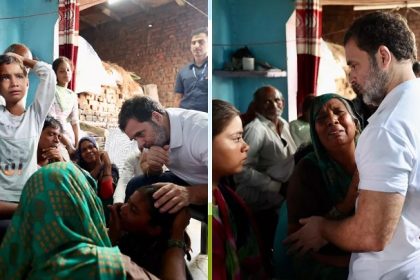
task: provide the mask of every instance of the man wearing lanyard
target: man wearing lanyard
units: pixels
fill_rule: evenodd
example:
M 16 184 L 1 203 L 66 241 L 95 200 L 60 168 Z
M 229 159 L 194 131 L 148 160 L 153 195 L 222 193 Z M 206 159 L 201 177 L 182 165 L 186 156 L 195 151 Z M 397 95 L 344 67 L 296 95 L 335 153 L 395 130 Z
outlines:
M 175 90 L 175 107 L 180 107 L 180 108 L 196 110 L 206 112 L 208 111 L 208 53 L 207 55 L 208 47 L 208 32 L 206 27 L 197 29 L 192 32 L 191 47 L 191 51 L 194 58 L 194 62 L 186 66 L 182 69 L 179 72 L 176 79 Z

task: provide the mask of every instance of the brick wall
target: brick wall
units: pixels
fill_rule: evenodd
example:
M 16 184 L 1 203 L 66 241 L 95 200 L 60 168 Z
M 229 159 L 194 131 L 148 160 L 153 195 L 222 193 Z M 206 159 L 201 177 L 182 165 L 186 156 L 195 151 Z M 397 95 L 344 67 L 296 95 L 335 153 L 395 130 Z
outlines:
M 353 6 L 323 6 L 323 12 L 322 29 L 323 27 L 322 35 L 324 40 L 342 45 L 344 37 L 345 32 L 354 20 L 362 15 L 369 13 L 374 11 L 353 11 Z M 402 15 L 407 18 L 408 24 L 416 36 L 417 40 L 418 59 L 420 59 L 419 55 L 420 53 L 420 8 L 415 8 L 415 11 L 408 9 L 403 8 L 398 11 Z
M 103 85 L 99 94 L 84 92 L 78 93 L 79 109 L 79 115 L 82 130 L 89 131 L 98 136 L 104 136 L 105 132 L 101 129 L 113 128 L 118 126 L 118 115 L 123 102 L 125 100 L 135 95 L 143 95 L 143 91 L 140 85 L 132 79 L 129 73 L 117 65 L 103 62 L 104 67 L 110 76 L 109 79 L 115 81 L 115 85 Z
M 200 27 L 207 26 L 209 19 L 188 5 L 179 6 L 174 2 L 125 18 L 120 22 L 115 21 L 101 25 L 96 28 L 87 29 L 80 33 L 95 49 L 102 60 L 110 61 L 118 64 L 128 71 L 134 72 L 141 77 L 140 84 L 157 84 L 160 102 L 165 106 L 173 106 L 173 90 L 177 71 L 193 59 L 190 50 L 191 31 Z M 192 4 L 207 13 L 207 1 L 201 0 L 190 0 Z M 150 29 L 149 24 L 153 25 Z

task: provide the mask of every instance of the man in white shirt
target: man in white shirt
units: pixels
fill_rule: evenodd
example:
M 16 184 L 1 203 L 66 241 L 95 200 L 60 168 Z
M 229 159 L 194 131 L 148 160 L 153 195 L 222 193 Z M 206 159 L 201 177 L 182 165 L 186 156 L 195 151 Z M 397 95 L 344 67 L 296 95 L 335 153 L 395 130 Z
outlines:
M 130 140 L 136 140 L 140 149 L 147 148 L 146 157 L 147 167 L 143 169 L 146 176 L 141 176 L 133 179 L 127 186 L 125 199 L 127 200 L 136 188 L 149 184 L 161 182 L 160 189 L 153 195 L 156 200 L 155 206 L 166 212 L 175 213 L 185 206 L 194 205 L 202 205 L 204 210 L 207 203 L 208 151 L 208 118 L 206 113 L 178 108 L 163 109 L 161 105 L 147 97 L 137 96 L 124 102 L 119 115 L 119 128 L 126 133 Z M 163 172 L 164 164 L 171 171 Z M 204 216 L 207 218 L 207 212 Z
M 353 252 L 350 264 L 349 279 L 420 279 L 420 118 L 420 111 L 418 107 L 420 103 L 420 81 L 416 79 L 411 66 L 416 57 L 416 47 L 414 35 L 401 15 L 381 12 L 376 12 L 364 16 L 355 21 L 346 34 L 344 39 L 347 63 L 350 67 L 349 78 L 354 90 L 363 95 L 365 103 L 380 106 L 370 118 L 368 127 L 361 134 L 356 151 L 356 161 L 360 176 L 359 193 L 354 216 L 340 221 L 334 221 L 319 217 L 312 217 L 301 220 L 303 228 L 289 237 L 287 242 L 293 243 L 292 249 L 303 253 L 309 250 L 317 250 L 329 241 L 344 249 Z
M 246 162 L 243 171 L 239 174 L 234 176 L 237 187 L 236 191 L 254 211 L 256 211 L 279 208 L 284 198 L 280 193 L 284 184 L 288 179 L 292 172 L 294 167 L 293 156 L 296 150 L 296 146 L 290 133 L 288 123 L 280 117 L 283 110 L 284 103 L 283 98 L 279 90 L 271 86 L 264 86 L 257 90 L 254 95 L 254 104 L 256 113 L 256 117 L 244 127 L 244 140 L 250 146 Z
M 284 100 L 279 90 L 271 86 L 265 86 L 258 89 L 254 94 L 253 104 L 250 108 L 254 107 L 256 113 L 255 118 L 244 127 L 244 141 L 249 145 L 249 149 L 246 161 L 242 172 L 233 177 L 237 186 L 236 191 L 245 201 L 250 206 L 256 217 L 260 217 L 256 221 L 264 243 L 263 252 L 269 259 L 273 243 L 275 230 L 278 218 L 278 211 L 284 199 L 285 189 L 285 185 L 294 168 L 294 160 L 293 155 L 297 149 L 289 130 L 289 124 L 281 116 L 284 106 Z

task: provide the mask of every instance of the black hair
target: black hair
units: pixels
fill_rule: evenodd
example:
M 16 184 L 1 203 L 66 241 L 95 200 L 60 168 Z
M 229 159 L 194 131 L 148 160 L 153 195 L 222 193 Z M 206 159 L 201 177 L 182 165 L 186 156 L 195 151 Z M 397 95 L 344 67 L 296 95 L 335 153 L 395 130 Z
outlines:
M 118 118 L 119 128 L 124 132 L 126 126 L 129 119 L 134 119 L 141 122 L 151 121 L 153 111 L 155 111 L 161 114 L 165 114 L 165 110 L 163 108 L 160 104 L 149 97 L 145 96 L 135 96 L 125 101 L 122 106 Z
M 212 102 L 212 138 L 213 138 L 222 132 L 233 118 L 240 115 L 240 113 L 234 106 L 227 102 L 222 100 L 213 99 Z
M 71 60 L 64 56 L 61 56 L 54 60 L 52 67 L 55 73 L 57 73 L 58 68 L 61 64 L 65 62 L 69 64 L 72 71 L 73 71 L 74 67 L 74 66 Z
M 46 116 L 43 127 L 42 131 L 49 127 L 56 129 L 58 128 L 61 134 L 62 132 L 63 134 L 63 127 L 61 123 L 56 119 L 53 117 L 49 115 Z
M 161 227 L 161 234 L 157 237 L 152 237 L 140 236 L 134 233 L 127 233 L 121 238 L 118 245 L 122 253 L 128 255 L 137 264 L 143 267 L 158 276 L 161 274 L 162 260 L 163 254 L 167 249 L 175 214 L 161 213 L 158 208 L 154 207 L 155 200 L 154 200 L 153 195 L 157 189 L 150 185 L 139 187 L 136 191 L 145 194 L 146 202 L 148 205 L 148 210 L 150 217 L 150 225 Z M 189 249 L 191 245 L 190 239 L 186 231 L 184 234 L 184 241 Z M 186 257 L 190 258 L 188 253 Z M 188 268 L 187 271 L 188 276 Z
M 153 226 L 160 226 L 165 234 L 169 234 L 170 229 L 171 229 L 174 217 L 174 215 L 167 212 L 160 212 L 158 208 L 154 207 L 155 199 L 154 201 L 153 194 L 155 193 L 156 189 L 152 186 L 148 185 L 137 189 L 136 191 L 143 193 L 144 193 L 148 203 L 150 219 L 149 223 Z
M 18 64 L 22 71 L 24 76 L 27 77 L 28 73 L 23 63 L 23 61 L 16 57 L 5 54 L 1 55 L 0 56 L 0 66 L 7 64 L 7 65 L 14 64 Z
M 347 31 L 344 37 L 344 45 L 346 45 L 350 39 L 354 40 L 358 48 L 368 53 L 372 58 L 378 50 L 379 46 L 383 45 L 387 47 L 395 57 L 397 61 L 408 60 L 415 61 L 417 56 L 415 37 L 413 33 L 410 29 L 405 18 L 397 13 L 382 12 L 378 11 L 363 16 L 357 19 Z
M 417 61 L 416 60 L 413 64 L 413 70 L 414 74 L 418 77 L 420 76 L 420 63 Z
M 145 194 L 148 204 L 149 208 L 150 222 L 149 220 L 150 225 L 155 226 L 160 226 L 162 230 L 161 236 L 165 238 L 164 240 L 168 240 L 169 238 L 175 216 L 175 214 L 171 214 L 167 212 L 160 212 L 160 210 L 154 206 L 155 200 L 153 197 L 153 195 L 158 189 L 150 185 L 148 185 L 137 189 L 136 191 L 142 192 Z M 186 239 L 184 240 L 188 247 L 190 247 L 191 243 L 190 239 L 187 233 L 185 233 Z
M 208 37 L 208 28 L 206 27 L 199 27 L 201 28 L 194 29 L 191 33 L 191 37 L 196 36 L 194 35 L 198 35 L 202 33 L 206 34 Z

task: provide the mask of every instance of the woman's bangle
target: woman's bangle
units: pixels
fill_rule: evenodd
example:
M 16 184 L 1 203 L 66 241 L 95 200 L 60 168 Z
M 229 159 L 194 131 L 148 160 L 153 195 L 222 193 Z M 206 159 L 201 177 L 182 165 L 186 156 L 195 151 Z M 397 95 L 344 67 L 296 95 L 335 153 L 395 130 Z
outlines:
M 167 242 L 167 247 L 170 248 L 177 247 L 175 248 L 180 248 L 184 250 L 184 253 L 187 249 L 187 246 L 185 242 L 181 240 L 169 239 Z
M 103 177 L 108 176 L 112 176 L 112 174 L 104 174 L 102 175 Z
M 191 256 L 189 252 L 190 250 L 190 249 L 184 241 L 180 240 L 173 239 L 169 239 L 167 242 L 167 247 L 170 248 L 178 248 L 182 249 L 187 258 L 188 262 L 189 261 L 191 260 Z

